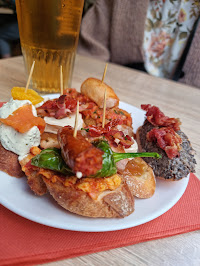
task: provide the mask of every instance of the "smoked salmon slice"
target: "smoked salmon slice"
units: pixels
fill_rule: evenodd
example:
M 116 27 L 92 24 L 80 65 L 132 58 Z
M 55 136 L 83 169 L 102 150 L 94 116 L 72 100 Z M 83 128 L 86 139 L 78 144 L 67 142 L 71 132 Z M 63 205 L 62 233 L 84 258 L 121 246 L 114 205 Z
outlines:
M 21 133 L 24 133 L 30 130 L 33 126 L 37 126 L 41 133 L 45 132 L 44 131 L 45 125 L 45 120 L 39 117 L 35 117 L 32 112 L 32 106 L 30 105 L 24 105 L 16 110 L 10 115 L 6 118 L 5 119 L 1 118 L 0 121 L 0 122 L 4 124 L 12 127 L 17 131 Z

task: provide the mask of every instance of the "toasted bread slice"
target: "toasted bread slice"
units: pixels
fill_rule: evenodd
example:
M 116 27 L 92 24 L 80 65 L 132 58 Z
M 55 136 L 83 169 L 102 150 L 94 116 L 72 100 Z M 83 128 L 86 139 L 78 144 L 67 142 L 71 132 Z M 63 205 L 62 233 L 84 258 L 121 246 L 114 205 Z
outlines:
M 36 195 L 41 196 L 47 193 L 47 188 L 42 178 L 38 173 L 39 169 L 30 169 L 27 165 L 27 163 L 37 154 L 30 153 L 24 158 L 20 161 L 20 166 L 21 164 L 22 169 L 26 175 L 28 184 L 31 189 Z M 37 147 L 36 148 L 37 150 Z M 39 149 L 38 150 L 39 152 Z
M 139 198 L 148 198 L 152 197 L 155 191 L 156 187 L 156 182 L 152 168 L 141 158 L 135 158 L 131 160 L 130 159 L 122 173 L 122 175 L 130 190 L 132 194 L 133 195 Z
M 123 182 L 117 189 L 113 191 L 107 190 L 99 193 L 96 199 L 92 198 L 87 192 L 77 189 L 74 185 L 64 186 L 59 177 L 54 183 L 51 179 L 45 178 L 43 175 L 43 179 L 50 193 L 60 206 L 73 213 L 78 214 L 84 216 L 91 217 L 118 218 L 122 218 L 131 214 L 134 210 L 134 198 L 131 193 L 126 183 Z
M 151 158 L 143 158 L 152 168 L 154 172 L 156 178 L 167 180 L 176 181 L 180 180 L 185 177 L 187 177 L 190 172 L 195 172 L 196 161 L 194 157 L 195 152 L 192 147 L 190 142 L 187 136 L 180 130 L 176 132 L 182 139 L 180 154 L 179 156 L 172 159 L 168 158 L 168 157 L 164 150 L 159 147 L 155 142 L 151 142 L 147 140 L 146 135 L 154 126 L 152 125 L 146 120 L 143 126 L 138 129 L 136 135 L 138 146 L 140 152 L 157 152 L 163 157 L 159 159 Z
M 12 152 L 5 149 L 0 142 L 0 170 L 6 172 L 8 175 L 18 177 L 23 177 L 24 175 L 23 171 L 21 169 L 18 159 L 18 155 Z
M 32 171 L 31 175 L 27 175 L 27 182 L 29 186 L 34 193 L 39 196 L 41 196 L 47 193 L 47 188 L 42 178 L 38 175 L 37 171 Z
M 88 78 L 82 83 L 81 88 L 81 93 L 87 96 L 93 101 L 101 108 L 103 108 L 104 100 L 104 96 L 105 90 L 106 88 L 106 106 L 107 108 L 111 108 L 115 106 L 118 106 L 119 102 L 119 99 L 111 87 L 104 83 L 101 82 L 103 81 L 93 78 Z
M 57 134 L 46 132 L 44 132 L 41 136 L 40 147 L 43 149 L 51 148 L 55 147 L 56 148 L 60 148 L 60 145 L 57 139 Z

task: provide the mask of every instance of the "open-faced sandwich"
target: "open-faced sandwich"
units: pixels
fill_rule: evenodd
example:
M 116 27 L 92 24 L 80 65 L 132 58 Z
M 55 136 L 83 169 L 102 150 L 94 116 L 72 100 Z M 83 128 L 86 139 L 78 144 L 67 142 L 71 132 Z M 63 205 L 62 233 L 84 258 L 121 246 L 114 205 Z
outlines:
M 4 157 L 6 151 L 13 155 L 19 171 L 18 176 L 22 175 L 21 169 L 25 172 L 29 186 L 34 193 L 41 196 L 49 192 L 59 205 L 71 212 L 88 217 L 124 217 L 130 215 L 134 210 L 134 197 L 148 198 L 154 195 L 156 184 L 152 166 L 157 175 L 155 164 L 160 162 L 160 154 L 165 155 L 162 150 L 142 150 L 142 153 L 138 153 L 138 148 L 133 131 L 131 114 L 119 108 L 119 100 L 112 88 L 101 81 L 90 77 L 81 86 L 81 93 L 73 89 L 64 89 L 64 94 L 54 100 L 48 100 L 35 109 L 31 103 L 17 100 L 12 100 L 0 109 L 0 119 L 1 123 L 0 136 L 2 147 L 0 151 L 0 157 Z M 6 145 L 4 138 L 5 129 L 12 131 L 12 136 L 8 138 L 12 145 Z M 0 164 L 0 170 L 6 171 L 8 174 L 17 176 L 16 172 L 11 172 L 9 165 L 6 169 Z M 137 134 L 141 149 L 142 138 L 143 134 L 140 129 Z M 74 135 L 74 124 L 78 116 L 77 134 Z M 105 90 L 107 91 L 106 104 L 106 111 L 103 110 Z M 77 102 L 79 102 L 79 114 L 76 118 Z M 104 115 L 106 125 L 102 125 Z M 149 161 L 145 162 L 146 157 L 151 157 Z M 16 104 L 15 108 L 11 107 L 11 103 Z M 17 160 L 18 155 L 20 163 L 20 168 Z M 4 115 L 6 109 L 10 110 Z
M 157 152 L 162 155 L 162 159 L 158 160 L 153 160 L 150 158 L 146 158 L 144 159 L 153 169 L 155 176 L 162 179 L 169 180 L 179 180 L 187 176 L 191 172 L 195 172 L 195 167 L 196 161 L 194 157 L 195 153 L 187 136 L 180 130 L 180 126 L 181 122 L 178 118 L 170 118 L 164 115 L 164 113 L 160 111 L 158 107 L 153 106 L 149 105 L 141 105 L 142 109 L 146 111 L 146 119 L 143 125 L 138 129 L 137 134 L 137 140 L 139 147 L 139 151 L 144 152 Z

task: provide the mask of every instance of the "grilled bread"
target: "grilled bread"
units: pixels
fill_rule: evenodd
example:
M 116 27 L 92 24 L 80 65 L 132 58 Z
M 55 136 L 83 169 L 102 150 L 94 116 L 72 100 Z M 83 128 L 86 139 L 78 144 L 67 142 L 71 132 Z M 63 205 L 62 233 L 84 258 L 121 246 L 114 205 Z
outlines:
M 105 90 L 106 88 L 106 96 L 107 94 L 106 101 L 106 106 L 107 108 L 111 108 L 115 106 L 118 106 L 119 102 L 119 99 L 111 87 L 104 83 L 101 82 L 103 81 L 93 78 L 88 78 L 82 83 L 81 88 L 81 93 L 87 96 L 93 101 L 101 108 L 103 108 L 104 100 L 104 96 Z

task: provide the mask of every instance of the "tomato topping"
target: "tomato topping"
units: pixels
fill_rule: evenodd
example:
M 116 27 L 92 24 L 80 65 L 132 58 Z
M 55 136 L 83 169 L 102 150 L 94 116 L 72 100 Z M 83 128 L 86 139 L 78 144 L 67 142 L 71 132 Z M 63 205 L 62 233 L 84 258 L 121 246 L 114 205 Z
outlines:
M 42 106 L 37 108 L 38 115 L 42 116 L 46 116 L 55 117 L 56 119 L 60 119 L 69 116 L 69 114 L 74 113 L 76 109 L 77 101 L 78 99 L 80 104 L 79 111 L 83 115 L 84 119 L 92 118 L 95 122 L 97 126 L 101 126 L 103 118 L 103 109 L 99 108 L 97 104 L 92 101 L 86 96 L 78 92 L 74 89 L 65 89 L 63 94 L 57 99 L 46 101 Z M 119 119 L 121 121 L 120 124 L 126 125 L 132 127 L 132 120 L 131 115 L 127 112 L 117 107 L 105 111 L 107 112 L 105 116 L 106 120 L 106 123 L 110 122 L 110 121 Z
M 89 98 L 76 91 L 75 89 L 65 89 L 63 95 L 62 95 L 57 99 L 50 100 L 46 102 L 41 106 L 37 108 L 38 115 L 45 116 L 55 117 L 56 119 L 60 119 L 69 116 L 69 114 L 75 112 L 77 103 L 77 99 L 78 100 L 80 105 L 84 105 L 90 101 Z
M 87 126 L 89 127 L 85 129 L 91 137 L 97 137 L 99 136 L 108 134 L 109 136 L 111 133 L 111 129 L 117 125 L 118 125 L 122 122 L 118 119 L 116 120 L 114 120 L 106 124 L 104 128 L 101 127 L 103 126 L 92 126 L 94 125 Z
M 125 134 L 121 131 L 113 129 L 112 128 L 116 126 L 121 124 L 123 122 L 119 119 L 116 119 L 106 124 L 104 128 L 101 127 L 103 126 L 95 126 L 91 125 L 84 129 L 85 130 L 88 132 L 89 136 L 94 137 L 98 137 L 103 136 L 109 141 L 110 145 L 116 147 L 120 144 L 125 148 L 130 148 L 134 141 L 129 135 L 123 135 Z
M 12 127 L 17 131 L 21 133 L 24 133 L 31 129 L 33 126 L 37 126 L 39 129 L 41 133 L 43 133 L 45 128 L 45 120 L 39 117 L 35 117 L 32 112 L 32 106 L 30 105 L 25 105 L 19 108 L 6 118 L 5 119 L 1 118 L 0 121 L 1 122 L 4 124 Z

